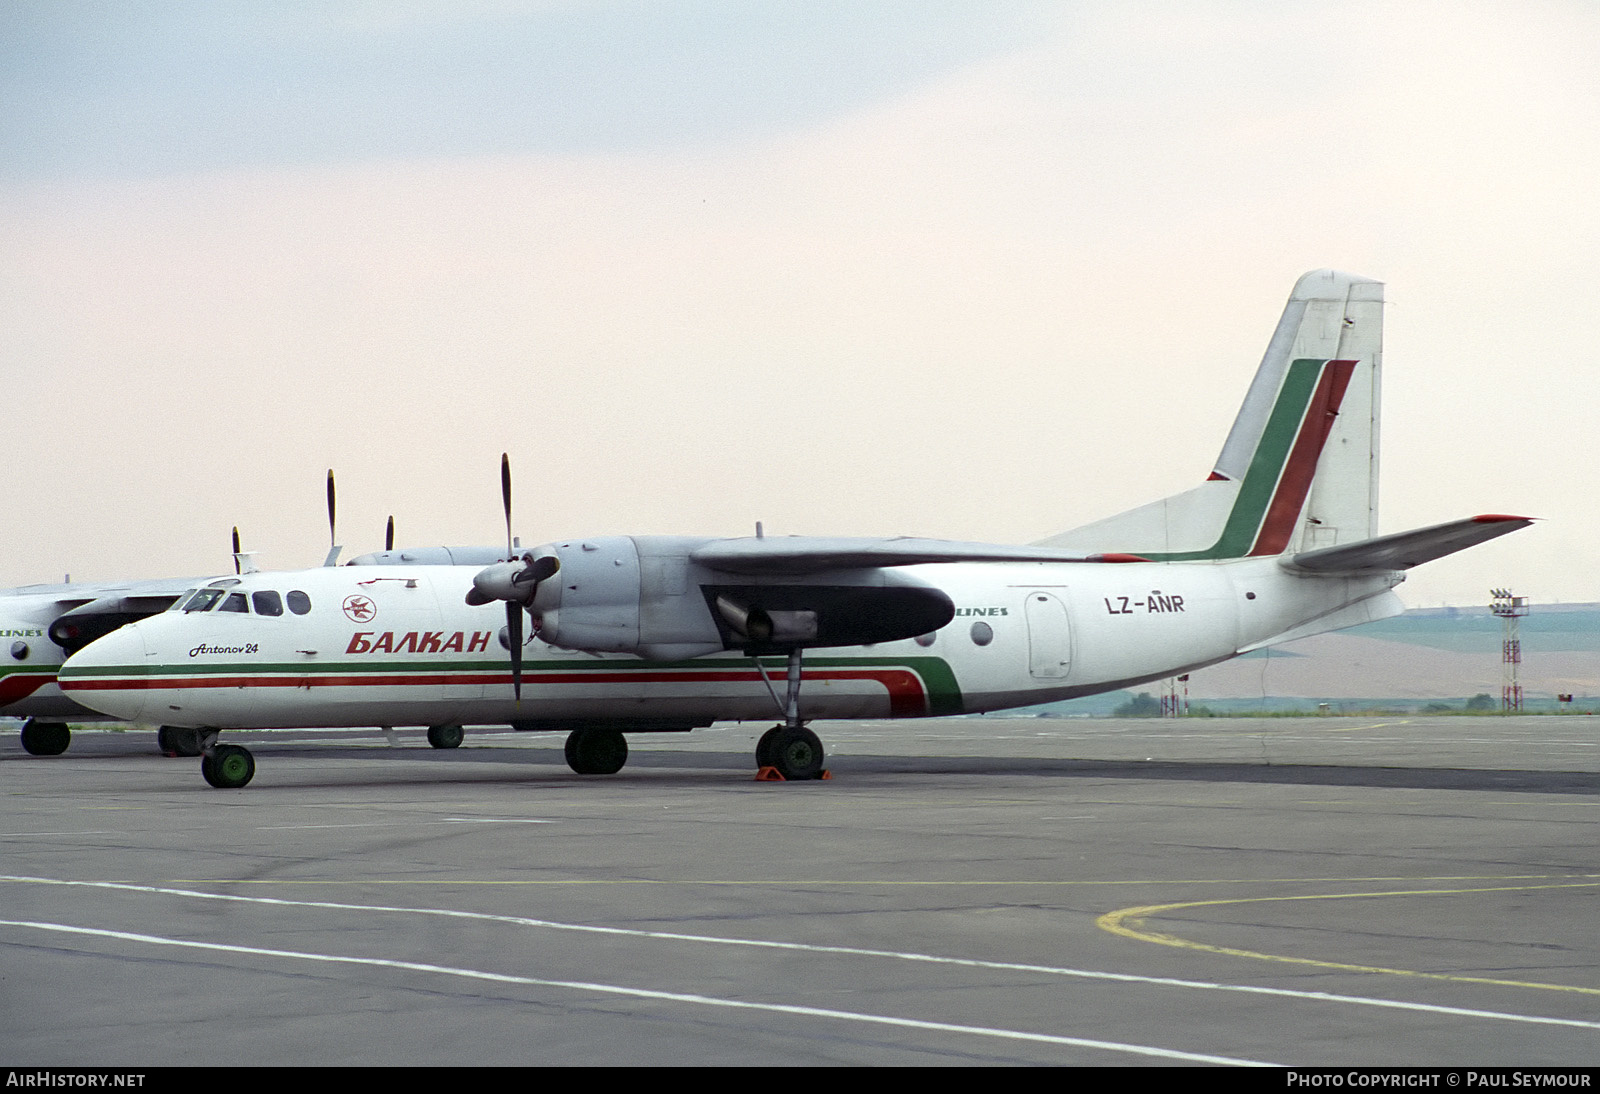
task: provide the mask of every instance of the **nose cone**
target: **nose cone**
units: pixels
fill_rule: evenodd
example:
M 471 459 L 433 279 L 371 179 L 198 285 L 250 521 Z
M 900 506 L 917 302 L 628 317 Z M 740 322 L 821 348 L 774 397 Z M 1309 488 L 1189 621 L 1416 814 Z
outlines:
M 147 647 L 138 624 L 122 627 L 91 643 L 67 659 L 58 670 L 58 683 L 64 693 L 79 704 L 119 720 L 138 721 L 144 716 L 148 693 Z

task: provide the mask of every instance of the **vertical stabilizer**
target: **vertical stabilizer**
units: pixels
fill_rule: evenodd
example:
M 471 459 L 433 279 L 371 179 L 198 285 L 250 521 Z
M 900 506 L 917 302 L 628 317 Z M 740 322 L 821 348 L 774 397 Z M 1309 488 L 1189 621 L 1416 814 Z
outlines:
M 1132 554 L 1165 561 L 1210 560 L 1318 549 L 1368 538 L 1376 534 L 1383 283 L 1329 269 L 1303 275 L 1296 284 L 1209 479 L 1196 488 L 1044 540 L 1043 545 Z

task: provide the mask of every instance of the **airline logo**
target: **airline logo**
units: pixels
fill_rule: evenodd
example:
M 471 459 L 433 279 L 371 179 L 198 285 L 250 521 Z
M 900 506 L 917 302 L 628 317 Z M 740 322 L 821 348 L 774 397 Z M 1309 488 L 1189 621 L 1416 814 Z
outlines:
M 448 635 L 444 632 L 422 631 L 411 631 L 398 636 L 392 630 L 379 634 L 372 632 L 354 632 L 345 651 L 346 654 L 389 653 L 443 653 L 447 652 L 470 653 L 487 650 L 494 631 L 474 631 L 470 636 L 460 631 Z

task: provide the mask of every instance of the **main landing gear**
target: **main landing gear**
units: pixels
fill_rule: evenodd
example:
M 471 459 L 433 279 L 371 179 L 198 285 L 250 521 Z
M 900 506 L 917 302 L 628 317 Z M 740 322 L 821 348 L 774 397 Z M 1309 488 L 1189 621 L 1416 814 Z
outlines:
M 799 714 L 799 695 L 801 683 L 801 649 L 795 647 L 788 654 L 786 699 L 780 705 L 785 721 L 765 732 L 757 743 L 756 758 L 761 778 L 773 772 L 785 781 L 800 781 L 829 777 L 823 767 L 824 749 L 819 737 L 806 727 Z M 760 661 L 756 658 L 756 665 L 776 702 L 777 694 Z
M 41 722 L 31 718 L 23 724 L 20 736 L 22 746 L 27 753 L 38 756 L 49 756 L 58 755 L 66 751 L 69 746 L 71 737 L 68 725 L 64 723 Z
M 427 739 L 431 747 L 435 749 L 454 749 L 460 746 L 464 738 L 464 732 L 462 726 L 458 724 L 443 724 L 429 727 L 427 731 Z
M 816 779 L 823 775 L 824 749 L 817 735 L 804 726 L 777 725 L 766 731 L 758 741 L 756 751 L 757 764 L 759 769 L 773 769 L 787 781 Z
M 599 727 L 576 729 L 570 733 L 565 744 L 565 757 L 569 766 L 576 774 L 613 775 L 625 765 L 628 755 L 626 739 L 620 731 Z

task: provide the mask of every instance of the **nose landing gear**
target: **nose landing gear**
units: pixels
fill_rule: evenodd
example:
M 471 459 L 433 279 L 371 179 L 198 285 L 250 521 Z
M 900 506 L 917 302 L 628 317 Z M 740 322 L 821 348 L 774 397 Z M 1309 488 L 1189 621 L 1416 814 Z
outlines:
M 208 785 L 220 789 L 235 789 L 245 787 L 251 780 L 255 772 L 255 764 L 252 754 L 242 746 L 217 743 L 217 731 L 202 731 L 201 772 Z

